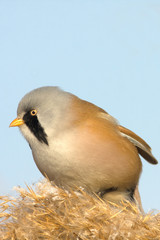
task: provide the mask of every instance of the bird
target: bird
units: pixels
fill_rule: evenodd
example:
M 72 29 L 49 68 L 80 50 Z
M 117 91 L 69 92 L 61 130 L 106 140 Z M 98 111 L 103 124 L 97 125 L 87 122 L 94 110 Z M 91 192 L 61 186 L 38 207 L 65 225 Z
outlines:
M 157 164 L 158 162 L 152 153 L 150 146 L 139 136 L 130 130 L 120 125 L 117 120 L 103 109 L 68 92 L 62 90 L 58 87 L 50 86 L 46 86 L 35 89 L 26 94 L 19 103 L 17 110 L 17 117 L 10 123 L 10 127 L 18 126 L 23 136 L 28 142 L 31 149 L 34 160 L 38 168 L 43 175 L 60 187 L 66 189 L 74 189 L 81 187 L 90 194 L 94 193 L 98 195 L 106 201 L 117 203 L 126 200 L 134 203 L 138 193 L 138 185 L 142 169 L 142 163 L 140 155 L 151 164 Z

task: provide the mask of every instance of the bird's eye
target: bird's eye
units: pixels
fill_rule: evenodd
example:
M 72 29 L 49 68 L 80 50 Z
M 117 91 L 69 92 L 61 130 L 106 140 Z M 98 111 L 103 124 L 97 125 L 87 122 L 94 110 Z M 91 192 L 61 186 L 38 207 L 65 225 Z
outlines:
M 38 115 L 37 114 L 37 110 L 33 109 L 35 110 L 31 110 L 30 113 L 32 116 Z

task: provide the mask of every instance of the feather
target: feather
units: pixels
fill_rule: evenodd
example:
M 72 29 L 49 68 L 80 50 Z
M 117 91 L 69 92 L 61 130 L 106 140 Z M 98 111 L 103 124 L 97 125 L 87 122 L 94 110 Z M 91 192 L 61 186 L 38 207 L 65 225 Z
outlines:
M 118 128 L 122 136 L 126 137 L 130 142 L 132 142 L 137 149 L 139 154 L 146 160 L 150 163 L 153 164 L 157 164 L 158 162 L 152 154 L 150 146 L 141 138 L 133 132 L 130 130 L 124 127 L 119 125 Z

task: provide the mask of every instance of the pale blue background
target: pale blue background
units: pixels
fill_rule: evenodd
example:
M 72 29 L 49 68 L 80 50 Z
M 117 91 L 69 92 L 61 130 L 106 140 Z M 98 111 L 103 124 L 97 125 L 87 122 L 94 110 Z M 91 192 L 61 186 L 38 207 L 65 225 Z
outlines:
M 18 103 L 25 93 L 37 87 L 48 85 L 56 85 L 100 106 L 118 119 L 121 124 L 134 131 L 148 142 L 151 146 L 155 157 L 160 160 L 160 83 L 160 0 L 135 0 L 131 1 L 115 0 L 49 0 L 16 0 L 0 0 L 0 109 L 1 113 L 0 120 L 1 133 L 0 138 L 1 155 L 0 160 L 0 194 L 14 194 L 11 190 L 13 186 L 30 184 L 42 178 L 32 158 L 30 148 L 19 132 L 18 128 L 8 128 L 9 124 L 16 116 L 16 111 Z M 142 160 L 144 165 L 140 183 L 140 188 L 143 204 L 146 211 L 153 209 L 160 209 L 160 165 L 154 166 Z

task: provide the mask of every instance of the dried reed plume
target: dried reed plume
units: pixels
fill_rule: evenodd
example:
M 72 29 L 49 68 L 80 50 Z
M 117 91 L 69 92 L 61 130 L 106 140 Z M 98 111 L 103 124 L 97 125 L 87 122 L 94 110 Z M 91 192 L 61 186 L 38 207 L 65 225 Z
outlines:
M 149 214 L 143 214 L 134 206 L 129 203 L 124 203 L 120 206 L 116 206 L 113 204 L 108 204 L 95 197 L 89 195 L 80 189 L 76 191 L 67 192 L 53 185 L 47 180 L 37 183 L 33 188 L 29 187 L 27 190 L 22 188 L 16 188 L 19 196 L 14 199 L 7 196 L 1 196 L 1 205 L 0 218 L 1 222 L 0 227 L 0 239 L 7 240 L 49 240 L 53 239 L 78 240 L 84 240 L 93 239 L 97 240 L 101 239 L 108 240 L 131 240 L 143 240 L 152 239 L 156 240 L 160 239 L 160 214 L 155 215 Z

